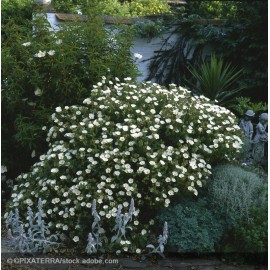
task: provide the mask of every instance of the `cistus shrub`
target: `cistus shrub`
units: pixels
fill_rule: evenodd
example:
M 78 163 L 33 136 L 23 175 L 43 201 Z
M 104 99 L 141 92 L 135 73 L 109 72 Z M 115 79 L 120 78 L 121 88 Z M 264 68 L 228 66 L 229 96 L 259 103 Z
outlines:
M 196 196 L 201 186 L 205 184 L 211 173 L 212 164 L 233 158 L 241 147 L 241 132 L 235 116 L 227 109 L 210 103 L 209 99 L 202 96 L 193 97 L 191 93 L 184 88 L 173 85 L 168 89 L 157 84 L 149 82 L 137 85 L 128 77 L 122 82 L 115 78 L 116 83 L 104 77 L 102 81 L 89 90 L 89 97 L 84 100 L 82 105 L 77 105 L 57 107 L 51 118 L 53 123 L 46 128 L 49 151 L 39 157 L 39 161 L 33 165 L 31 172 L 20 175 L 17 179 L 18 184 L 14 186 L 9 206 L 10 210 L 18 208 L 22 214 L 28 206 L 35 205 L 38 197 L 47 198 L 43 205 L 52 230 L 60 234 L 65 233 L 72 239 L 84 239 L 89 230 L 91 201 L 96 198 L 98 213 L 103 218 L 103 223 L 109 223 L 115 217 L 118 205 L 123 206 L 123 211 L 127 211 L 132 197 L 136 203 L 136 213 L 141 215 L 145 222 L 141 225 L 140 220 L 134 219 L 134 226 L 143 226 L 149 221 L 145 211 L 150 208 L 152 212 L 160 206 L 169 207 L 171 197 L 175 194 L 184 194 L 189 191 Z
M 214 168 L 211 183 L 210 181 L 209 192 L 212 206 L 220 213 L 223 213 L 228 222 L 234 224 L 240 219 L 247 221 L 250 219 L 250 209 L 254 207 L 262 207 L 267 201 L 267 183 L 265 179 L 256 174 L 238 166 L 229 164 L 225 165 L 220 165 Z
M 184 201 L 174 206 L 164 210 L 157 218 L 161 222 L 167 221 L 170 233 L 173 236 L 168 239 L 168 250 L 180 253 L 191 253 L 216 252 L 216 246 L 221 239 L 225 229 L 224 221 L 220 219 L 218 215 L 214 214 L 207 206 L 208 202 L 206 199 L 200 199 L 196 201 Z
M 137 77 L 137 71 L 135 60 L 130 51 L 133 37 L 126 27 L 115 29 L 103 28 L 103 21 L 93 16 L 86 22 L 73 22 L 61 24 L 60 29 L 52 29 L 44 15 L 35 15 L 30 28 L 16 24 L 11 21 L 6 24 L 4 29 L 7 34 L 2 43 L 2 156 L 2 164 L 7 166 L 9 177 L 13 178 L 22 172 L 28 171 L 35 155 L 39 155 L 45 151 L 46 147 L 45 141 L 46 135 L 41 129 L 43 125 L 47 123 L 55 107 L 65 105 L 80 104 L 89 94 L 92 85 L 98 82 L 105 73 L 107 76 L 123 78 L 129 76 L 133 78 Z

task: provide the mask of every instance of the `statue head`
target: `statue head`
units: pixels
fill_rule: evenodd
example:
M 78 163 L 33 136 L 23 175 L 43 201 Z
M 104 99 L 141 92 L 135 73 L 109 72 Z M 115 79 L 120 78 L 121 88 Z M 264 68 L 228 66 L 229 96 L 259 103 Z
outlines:
M 260 122 L 263 122 L 264 123 L 268 121 L 268 114 L 266 113 L 262 113 L 259 117 Z
M 248 110 L 245 112 L 245 116 L 252 117 L 256 114 L 252 111 L 254 110 Z

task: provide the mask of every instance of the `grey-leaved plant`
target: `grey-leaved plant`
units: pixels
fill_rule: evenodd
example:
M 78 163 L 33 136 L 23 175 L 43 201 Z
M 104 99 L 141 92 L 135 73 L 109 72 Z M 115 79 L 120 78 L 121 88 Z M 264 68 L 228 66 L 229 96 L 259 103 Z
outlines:
M 8 230 L 8 237 L 12 246 L 18 251 L 23 254 L 46 253 L 54 249 L 59 247 L 61 244 L 57 242 L 58 240 L 58 236 L 54 234 L 53 235 L 49 235 L 48 225 L 45 222 L 43 218 L 45 214 L 43 210 L 41 197 L 39 198 L 38 207 L 38 211 L 35 215 L 29 205 L 27 209 L 27 217 L 28 223 L 24 223 L 21 221 L 18 209 L 16 209 L 14 214 L 11 210 L 6 216 L 6 227 Z M 27 226 L 28 230 L 26 231 Z
M 165 246 L 167 242 L 168 236 L 168 226 L 166 221 L 165 220 L 163 230 L 163 234 L 158 236 L 158 245 L 156 248 L 153 244 L 149 244 L 145 247 L 152 249 L 147 255 L 154 254 L 154 253 L 158 254 L 162 257 L 165 258 L 164 254 L 163 254 Z

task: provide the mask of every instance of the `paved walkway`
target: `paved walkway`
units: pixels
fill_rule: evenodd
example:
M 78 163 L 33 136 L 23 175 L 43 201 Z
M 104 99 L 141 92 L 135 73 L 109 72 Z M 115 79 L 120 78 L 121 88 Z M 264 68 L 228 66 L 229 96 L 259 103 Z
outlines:
M 168 257 L 164 259 L 160 259 L 154 262 L 149 259 L 142 261 L 136 261 L 130 258 L 115 258 L 105 262 L 105 259 L 93 258 L 78 258 L 76 259 L 64 256 L 57 255 L 45 256 L 40 255 L 32 256 L 26 256 L 15 253 L 9 245 L 8 240 L 1 238 L 1 269 L 14 270 L 74 270 L 96 270 L 94 269 L 111 270 L 123 269 L 130 270 L 138 270 L 142 269 L 149 270 L 240 270 L 268 270 L 267 266 L 256 266 L 244 265 L 240 266 L 228 265 L 215 258 L 211 259 L 200 259 L 196 258 L 192 259 L 183 259 L 175 257 Z M 54 261 L 54 264 L 48 262 L 48 260 Z M 37 263 L 43 261 L 43 263 Z M 47 262 L 45 263 L 45 258 Z

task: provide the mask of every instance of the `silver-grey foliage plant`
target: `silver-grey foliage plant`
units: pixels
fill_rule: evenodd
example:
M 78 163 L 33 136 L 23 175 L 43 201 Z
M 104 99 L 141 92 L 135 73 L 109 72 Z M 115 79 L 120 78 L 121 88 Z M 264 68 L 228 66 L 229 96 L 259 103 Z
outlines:
M 211 185 L 209 189 L 211 195 L 212 201 L 213 206 L 217 208 L 218 211 L 224 211 L 227 217 L 242 217 L 249 221 L 249 212 L 252 207 L 259 207 L 267 203 L 267 180 L 264 176 L 263 178 L 253 172 L 247 171 L 243 168 L 232 165 L 218 165 L 213 171 L 213 179 Z
M 39 197 L 38 206 L 38 211 L 35 215 L 32 210 L 28 205 L 27 215 L 28 225 L 24 224 L 21 219 L 19 213 L 18 209 L 15 209 L 15 213 L 12 211 L 9 212 L 6 217 L 6 227 L 8 230 L 8 237 L 11 241 L 11 245 L 18 251 L 23 254 L 46 253 L 50 251 L 59 247 L 61 243 L 58 243 L 58 235 L 49 235 L 49 230 L 43 218 L 45 214 L 43 210 L 42 201 Z
M 88 233 L 88 243 L 86 249 L 86 253 L 91 254 L 95 253 L 99 250 L 103 252 L 105 251 L 101 241 L 109 242 L 105 234 L 105 230 L 101 227 L 99 223 L 101 219 L 97 213 L 96 208 L 96 201 L 94 198 L 92 205 L 92 214 L 94 218 L 94 221 L 92 225 L 92 233 Z M 118 210 L 116 214 L 115 221 L 115 227 L 111 230 L 116 232 L 116 234 L 112 236 L 111 241 L 111 248 L 115 245 L 120 243 L 123 238 L 126 239 L 126 229 L 131 229 L 131 227 L 127 226 L 128 222 L 132 220 L 132 217 L 135 211 L 134 201 L 132 197 L 130 204 L 129 211 L 126 213 L 122 214 L 122 207 L 118 205 Z M 155 253 L 159 254 L 163 257 L 164 248 L 168 238 L 168 227 L 167 222 L 164 222 L 163 235 L 159 235 L 158 242 L 158 246 L 156 247 L 151 244 L 147 245 L 147 248 L 151 248 L 152 250 L 148 255 Z
M 92 233 L 88 233 L 88 243 L 86 249 L 86 253 L 91 254 L 95 253 L 98 251 L 105 252 L 102 242 L 108 242 L 107 236 L 106 238 L 105 234 L 105 230 L 101 227 L 99 223 L 101 219 L 97 213 L 96 208 L 96 201 L 94 198 L 92 205 L 92 215 L 94 219 L 92 226 Z M 120 243 L 123 238 L 126 239 L 126 229 L 130 229 L 132 228 L 127 226 L 128 222 L 132 220 L 132 217 L 135 211 L 134 201 L 135 200 L 131 199 L 129 210 L 127 213 L 122 214 L 122 207 L 118 205 L 118 210 L 116 214 L 115 221 L 115 227 L 111 230 L 116 232 L 116 234 L 112 236 L 110 246 L 111 244 L 111 249 L 115 245 Z
M 158 240 L 158 245 L 156 248 L 153 244 L 149 244 L 145 247 L 152 249 L 153 250 L 146 255 L 149 255 L 154 254 L 154 253 L 158 254 L 164 258 L 165 258 L 164 254 L 163 254 L 165 246 L 167 242 L 168 236 L 168 227 L 167 222 L 164 222 L 163 233 L 162 235 L 159 235 Z

